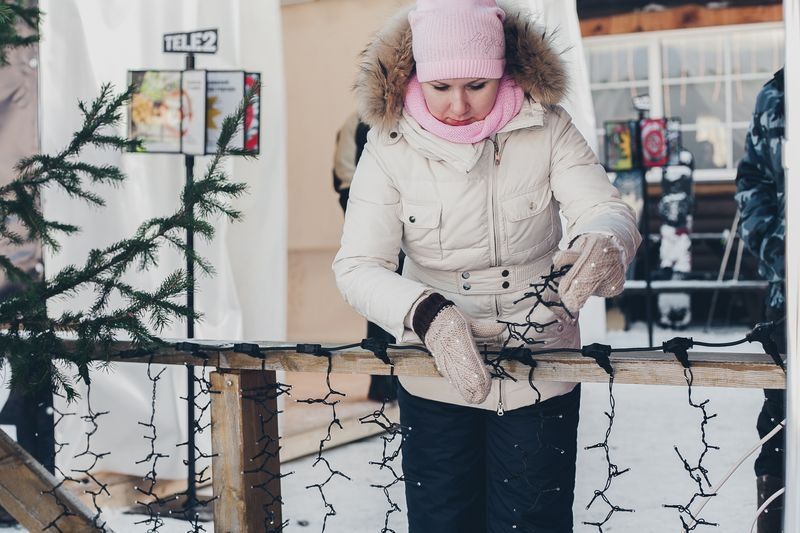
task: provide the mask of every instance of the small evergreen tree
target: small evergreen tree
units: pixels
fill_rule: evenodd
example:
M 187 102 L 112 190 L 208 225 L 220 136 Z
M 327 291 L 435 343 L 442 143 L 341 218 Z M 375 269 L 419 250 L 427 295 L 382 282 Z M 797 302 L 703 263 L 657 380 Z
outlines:
M 249 152 L 231 147 L 231 142 L 243 121 L 245 110 L 257 93 L 258 88 L 248 93 L 236 112 L 224 120 L 215 155 L 211 159 L 203 177 L 184 187 L 179 204 L 173 214 L 144 221 L 133 235 L 101 249 L 92 249 L 82 264 L 68 266 L 44 280 L 38 280 L 14 265 L 8 256 L 0 254 L 0 268 L 9 280 L 22 286 L 22 291 L 0 303 L 0 364 L 9 363 L 12 373 L 12 386 L 33 392 L 51 391 L 64 393 L 69 400 L 76 398 L 75 379 L 90 383 L 90 370 L 108 357 L 114 340 L 128 337 L 137 348 L 148 349 L 160 344 L 157 335 L 175 319 L 198 319 L 199 315 L 181 302 L 190 286 L 185 270 L 177 270 L 166 276 L 158 289 L 147 291 L 123 281 L 124 274 L 132 270 L 145 270 L 157 266 L 160 250 L 165 246 L 173 247 L 193 259 L 202 273 L 211 274 L 213 266 L 186 246 L 186 231 L 191 230 L 201 238 L 212 239 L 215 233 L 213 222 L 221 216 L 233 221 L 242 217 L 229 203 L 246 191 L 245 184 L 230 181 L 222 166 L 222 159 L 229 155 L 250 156 Z M 79 103 L 84 122 L 63 151 L 53 155 L 39 154 L 23 159 L 15 168 L 15 180 L 0 188 L 0 240 L 16 245 L 38 240 L 46 247 L 57 251 L 60 247 L 59 239 L 80 231 L 77 227 L 46 217 L 40 207 L 39 200 L 44 187 L 57 188 L 92 205 L 103 206 L 105 201 L 90 188 L 95 184 L 119 184 L 126 178 L 119 168 L 111 165 L 97 165 L 80 160 L 82 151 L 90 146 L 119 150 L 136 150 L 140 143 L 117 136 L 113 128 L 120 122 L 122 109 L 130 101 L 132 89 L 116 95 L 110 85 L 103 85 L 98 96 L 91 104 Z M 38 22 L 38 12 L 8 4 L 0 4 L 0 15 L 7 18 L 0 24 L 0 61 L 8 48 L 30 44 L 29 37 L 19 37 L 13 29 L 15 17 L 34 24 Z M 94 301 L 89 309 L 50 316 L 47 311 L 48 300 L 69 298 L 87 287 L 94 292 Z M 121 297 L 124 305 L 113 309 L 109 301 L 115 296 Z

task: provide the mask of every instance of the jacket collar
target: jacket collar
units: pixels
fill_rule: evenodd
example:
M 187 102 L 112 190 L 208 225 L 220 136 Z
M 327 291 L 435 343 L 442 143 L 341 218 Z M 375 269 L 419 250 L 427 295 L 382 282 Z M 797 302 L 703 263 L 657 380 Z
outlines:
M 398 129 L 410 146 L 425 157 L 431 160 L 444 162 L 461 173 L 468 173 L 474 168 L 480 159 L 487 143 L 491 143 L 490 139 L 473 144 L 458 144 L 447 141 L 423 129 L 407 112 L 403 112 L 399 120 Z M 544 125 L 544 109 L 540 103 L 526 99 L 518 115 L 499 131 L 498 134 L 507 134 L 517 130 L 534 127 L 540 127 Z

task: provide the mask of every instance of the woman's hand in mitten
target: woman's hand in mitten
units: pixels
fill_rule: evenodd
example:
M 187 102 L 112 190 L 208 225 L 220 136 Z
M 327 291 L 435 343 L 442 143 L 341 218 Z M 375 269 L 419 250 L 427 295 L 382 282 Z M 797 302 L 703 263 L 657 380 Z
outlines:
M 591 295 L 610 297 L 620 294 L 623 290 L 625 271 L 622 249 L 613 237 L 601 234 L 588 233 L 579 236 L 571 243 L 568 249 L 557 252 L 554 257 L 554 265 L 556 270 L 572 264 L 570 269 L 559 282 L 558 293 L 564 305 L 574 316 L 581 309 Z
M 474 321 L 465 316 L 454 304 L 435 292 L 423 300 L 417 305 L 413 315 L 413 328 L 433 356 L 438 370 L 457 390 L 467 403 L 476 404 L 483 402 L 489 393 L 491 386 L 491 378 L 475 343 L 475 338 L 489 338 L 497 336 L 505 331 L 506 325 L 492 321 Z

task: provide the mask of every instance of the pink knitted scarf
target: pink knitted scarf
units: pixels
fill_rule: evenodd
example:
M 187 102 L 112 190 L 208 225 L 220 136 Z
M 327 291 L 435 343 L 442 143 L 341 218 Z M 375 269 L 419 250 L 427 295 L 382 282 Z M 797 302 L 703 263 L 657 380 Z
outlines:
M 474 144 L 489 138 L 511 121 L 521 110 L 524 97 L 524 93 L 509 76 L 504 76 L 501 80 L 494 106 L 489 114 L 483 120 L 461 126 L 454 126 L 443 123 L 434 117 L 429 111 L 424 98 L 421 84 L 414 74 L 409 82 L 406 91 L 404 103 L 405 109 L 420 125 L 425 130 L 441 138 L 454 143 L 465 144 Z

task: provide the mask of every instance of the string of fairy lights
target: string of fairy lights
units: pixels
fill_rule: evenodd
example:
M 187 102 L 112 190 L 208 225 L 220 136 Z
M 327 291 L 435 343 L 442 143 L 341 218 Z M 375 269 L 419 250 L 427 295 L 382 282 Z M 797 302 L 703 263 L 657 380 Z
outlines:
M 614 353 L 659 350 L 674 355 L 684 369 L 690 406 L 701 414 L 699 431 L 702 450 L 693 462 L 675 446 L 674 451 L 696 488 L 686 504 L 663 504 L 676 510 L 684 533 L 702 526 L 712 526 L 716 523 L 695 515 L 692 510 L 696 500 L 713 498 L 708 470 L 704 464 L 707 454 L 720 448 L 708 440 L 708 423 L 717 416 L 709 411 L 709 400 L 697 401 L 693 395 L 693 376 L 689 351 L 696 346 L 724 348 L 755 341 L 785 371 L 785 366 L 772 336 L 779 324 L 775 322 L 760 323 L 741 339 L 723 343 L 705 342 L 678 336 L 657 346 L 616 348 L 596 343 L 576 348 L 531 349 L 543 343 L 537 339 L 552 322 L 541 324 L 531 319 L 538 306 L 554 307 L 562 304 L 549 300 L 550 295 L 557 294 L 558 280 L 567 269 L 552 270 L 533 284 L 519 301 L 532 300 L 532 305 L 524 323 L 506 322 L 508 338 L 498 350 L 480 349 L 493 377 L 517 381 L 503 365 L 512 361 L 529 367 L 528 382 L 538 401 L 542 398 L 535 384 L 536 356 L 556 353 L 575 353 L 594 360 L 608 375 L 609 409 L 603 412 L 608 421 L 603 440 L 585 449 L 602 451 L 606 467 L 606 478 L 586 506 L 587 510 L 602 506 L 600 519 L 583 522 L 602 533 L 618 513 L 629 513 L 635 510 L 611 498 L 610 493 L 614 480 L 631 470 L 617 465 L 612 458 L 610 442 L 616 414 L 614 392 L 614 369 L 611 357 Z M 317 344 L 302 344 L 264 347 L 254 343 L 240 343 L 215 346 L 190 342 L 174 343 L 171 348 L 203 360 L 203 370 L 196 379 L 196 395 L 184 400 L 194 402 L 198 416 L 190 430 L 199 433 L 209 430 L 211 422 L 200 422 L 207 415 L 211 404 L 210 395 L 215 393 L 206 374 L 209 352 L 234 352 L 257 358 L 264 365 L 271 353 L 292 351 L 326 359 L 326 391 L 323 397 L 296 399 L 297 403 L 318 404 L 331 408 L 326 434 L 320 439 L 312 468 L 319 471 L 318 481 L 304 488 L 319 495 L 325 512 L 320 531 L 325 532 L 331 519 L 337 515 L 334 498 L 327 491 L 335 479 L 352 480 L 351 476 L 336 468 L 326 455 L 326 446 L 342 426 L 336 407 L 346 395 L 332 387 L 331 378 L 334 358 L 338 352 L 361 347 L 395 370 L 387 350 L 427 351 L 423 346 L 390 344 L 377 339 L 365 339 L 358 343 L 330 347 Z M 277 456 L 280 444 L 267 428 L 280 411 L 270 407 L 278 397 L 292 395 L 290 385 L 265 380 L 260 386 L 243 390 L 243 399 L 259 405 L 258 451 L 243 472 L 244 477 L 257 476 L 262 481 L 252 486 L 263 492 L 264 532 L 271 533 L 283 532 L 290 520 L 276 521 L 273 509 L 284 502 L 271 488 L 274 482 L 292 474 L 271 471 L 270 465 Z M 402 516 L 402 508 L 392 497 L 391 490 L 401 484 L 415 482 L 404 477 L 398 463 L 404 441 L 410 429 L 388 418 L 385 400 L 377 411 L 360 418 L 361 423 L 378 425 L 381 429 L 381 457 L 367 464 L 389 474 L 387 483 L 374 483 L 372 487 L 383 492 L 388 506 L 381 533 L 396 533 L 389 523 Z M 155 425 L 156 391 L 163 370 L 153 373 L 150 360 L 146 373 L 152 384 L 150 420 L 138 423 L 145 431 L 143 438 L 149 443 L 149 453 L 136 464 L 147 464 L 150 469 L 137 488 L 148 517 L 138 523 L 155 532 L 164 525 L 161 511 L 167 503 L 156 494 L 157 462 L 169 456 L 157 447 L 157 433 Z M 91 495 L 95 513 L 94 524 L 98 531 L 106 531 L 97 497 L 108 492 L 107 486 L 92 475 L 98 463 L 107 453 L 91 452 L 91 438 L 97 431 L 99 418 L 109 412 L 95 412 L 89 403 L 88 415 L 81 417 L 90 424 L 85 436 L 86 447 L 80 454 L 91 459 L 88 467 L 73 471 L 80 479 L 58 472 L 65 482 L 81 483 L 91 479 L 95 487 L 86 491 Z M 522 481 L 535 500 L 559 487 L 540 486 L 530 483 L 527 471 L 544 449 L 527 450 L 516 444 L 519 455 L 519 470 L 510 474 L 508 479 Z M 193 507 L 211 503 L 212 499 L 199 499 L 181 512 L 194 531 L 205 531 Z M 50 523 L 45 530 L 61 531 L 59 521 L 70 514 L 62 504 L 64 512 Z M 207 467 L 197 473 L 196 482 L 201 485 L 209 481 Z M 118 359 L 143 356 L 140 350 L 118 354 Z M 213 456 L 195 445 L 199 459 L 209 459 Z M 56 424 L 72 413 L 57 412 Z M 46 493 L 59 500 L 55 489 Z M 65 446 L 57 442 L 57 451 Z

